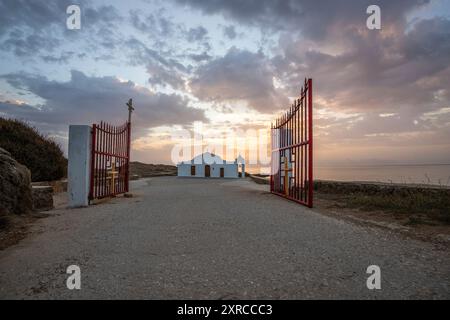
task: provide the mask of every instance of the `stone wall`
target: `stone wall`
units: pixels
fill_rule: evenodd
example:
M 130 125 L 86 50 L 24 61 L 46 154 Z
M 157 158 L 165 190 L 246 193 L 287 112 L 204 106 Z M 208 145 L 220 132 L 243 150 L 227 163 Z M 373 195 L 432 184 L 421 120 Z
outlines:
M 33 209 L 36 210 L 41 211 L 45 210 L 49 210 L 53 209 L 53 193 L 54 191 L 52 186 L 34 186 L 32 187 Z

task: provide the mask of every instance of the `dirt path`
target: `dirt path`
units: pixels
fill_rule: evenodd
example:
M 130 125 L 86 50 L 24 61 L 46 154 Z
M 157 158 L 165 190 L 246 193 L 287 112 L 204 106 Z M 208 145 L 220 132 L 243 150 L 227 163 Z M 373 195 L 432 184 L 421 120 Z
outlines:
M 361 226 L 330 218 L 268 193 L 265 186 L 242 180 L 205 180 L 161 177 L 135 183 L 134 198 L 120 198 L 84 209 L 59 209 L 51 211 L 49 218 L 38 220 L 25 240 L 0 252 L 0 298 L 205 298 L 220 299 L 243 298 L 334 298 L 338 299 L 357 298 L 450 298 L 450 253 L 431 244 L 401 237 L 386 230 Z M 71 263 L 81 267 L 81 290 L 67 290 L 65 283 L 67 276 L 65 270 Z M 381 290 L 368 290 L 366 286 L 366 267 L 374 264 L 381 268 Z

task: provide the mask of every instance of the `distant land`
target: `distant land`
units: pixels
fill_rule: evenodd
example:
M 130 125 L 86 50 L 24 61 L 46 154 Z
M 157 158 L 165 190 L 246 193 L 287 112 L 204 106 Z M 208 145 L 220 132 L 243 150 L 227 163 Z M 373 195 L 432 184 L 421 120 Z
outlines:
M 136 161 L 132 161 L 130 164 L 130 175 L 131 179 L 136 179 L 148 177 L 165 176 L 175 176 L 177 173 L 177 167 L 172 165 L 158 164 L 148 164 Z

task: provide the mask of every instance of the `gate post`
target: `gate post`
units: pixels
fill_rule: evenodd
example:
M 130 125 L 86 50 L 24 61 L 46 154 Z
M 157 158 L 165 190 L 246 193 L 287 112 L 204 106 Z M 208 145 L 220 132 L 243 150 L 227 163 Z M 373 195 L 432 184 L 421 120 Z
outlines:
M 90 177 L 91 158 L 92 130 L 90 126 L 86 125 L 69 125 L 69 139 L 68 162 L 68 185 L 69 207 L 81 207 L 89 205 Z

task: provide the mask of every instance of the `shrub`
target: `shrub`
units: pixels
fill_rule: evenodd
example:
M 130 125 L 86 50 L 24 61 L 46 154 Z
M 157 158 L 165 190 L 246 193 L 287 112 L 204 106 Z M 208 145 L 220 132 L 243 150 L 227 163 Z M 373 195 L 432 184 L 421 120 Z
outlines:
M 0 147 L 10 152 L 13 157 L 20 163 L 28 167 L 31 172 L 32 181 L 47 181 L 60 179 L 66 175 L 67 169 L 67 160 L 64 156 L 60 146 L 54 141 L 38 132 L 36 128 L 32 127 L 26 123 L 18 120 L 0 118 Z

